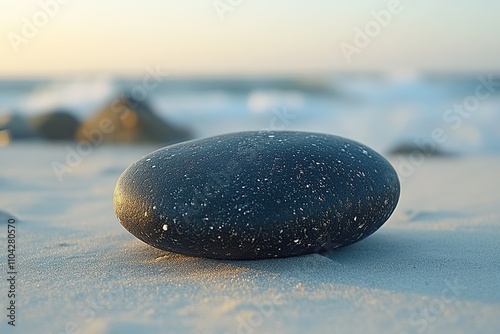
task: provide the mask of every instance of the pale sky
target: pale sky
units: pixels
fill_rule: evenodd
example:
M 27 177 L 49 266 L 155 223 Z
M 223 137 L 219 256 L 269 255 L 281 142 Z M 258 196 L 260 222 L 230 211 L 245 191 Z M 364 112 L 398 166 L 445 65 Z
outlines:
M 438 70 L 443 71 L 500 71 L 500 1 L 490 0 L 467 1 L 463 0 L 400 0 L 399 13 L 391 14 L 390 22 L 383 27 L 375 23 L 372 11 L 388 10 L 390 1 L 346 0 L 145 0 L 138 1 L 116 0 L 58 0 L 40 0 L 34 1 L 0 0 L 0 76 L 88 74 L 135 75 L 146 72 L 144 68 L 157 66 L 172 75 L 291 74 L 326 73 L 336 71 L 398 71 Z M 355 28 L 364 30 L 367 25 L 373 29 L 369 45 L 355 46 Z M 348 44 L 356 48 L 356 53 L 351 53 L 348 62 L 339 46 Z M 43 11 L 41 3 L 52 4 Z M 215 9 L 214 4 L 219 4 L 219 12 Z

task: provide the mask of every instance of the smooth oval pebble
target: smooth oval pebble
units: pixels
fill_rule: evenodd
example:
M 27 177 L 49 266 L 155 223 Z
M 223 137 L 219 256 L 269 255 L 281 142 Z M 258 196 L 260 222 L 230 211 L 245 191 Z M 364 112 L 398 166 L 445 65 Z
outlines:
M 301 255 L 349 245 L 372 234 L 390 217 L 398 202 L 400 187 L 396 172 L 387 160 L 365 145 L 333 135 L 299 132 L 274 132 L 262 131 L 236 133 L 181 143 L 160 149 L 142 158 L 125 170 L 118 180 L 114 195 L 115 210 L 120 223 L 135 236 L 148 244 L 161 249 L 187 255 L 223 259 L 258 259 Z

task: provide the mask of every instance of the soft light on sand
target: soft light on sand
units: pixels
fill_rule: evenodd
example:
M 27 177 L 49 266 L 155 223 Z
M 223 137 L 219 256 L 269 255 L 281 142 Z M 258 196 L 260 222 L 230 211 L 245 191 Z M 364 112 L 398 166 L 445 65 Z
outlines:
M 88 334 L 151 332 L 206 333 L 278 333 L 331 332 L 332 327 L 338 332 L 389 333 L 413 332 L 438 333 L 473 333 L 479 328 L 481 333 L 495 333 L 499 327 L 500 302 L 498 249 L 500 212 L 498 171 L 500 167 L 500 158 L 484 156 L 443 159 L 428 158 L 404 184 L 400 203 L 393 217 L 374 235 L 354 245 L 324 254 L 262 261 L 221 261 L 186 257 L 160 251 L 142 243 L 125 231 L 115 217 L 111 197 L 117 177 L 126 166 L 150 151 L 152 147 L 100 147 L 60 183 L 50 167 L 51 160 L 65 154 L 64 148 L 57 145 L 38 145 L 35 150 L 29 145 L 10 145 L 2 149 L 1 204 L 18 217 L 20 268 L 19 285 L 23 290 L 19 306 L 19 332 L 60 333 L 70 326 Z M 6 321 L 1 321 L 0 330 L 5 331 Z

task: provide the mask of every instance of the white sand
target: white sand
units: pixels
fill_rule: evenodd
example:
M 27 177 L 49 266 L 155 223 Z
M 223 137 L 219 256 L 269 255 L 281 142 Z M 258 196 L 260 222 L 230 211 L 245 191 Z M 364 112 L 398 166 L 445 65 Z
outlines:
M 80 165 L 60 183 L 52 171 L 51 162 L 65 160 L 64 145 L 18 144 L 0 149 L 0 209 L 18 217 L 17 244 L 18 260 L 16 328 L 8 327 L 6 315 L 2 314 L 1 333 L 230 333 L 500 333 L 500 178 L 500 157 L 479 156 L 448 159 L 428 159 L 404 184 L 400 203 L 393 217 L 374 235 L 355 245 L 325 254 L 263 261 L 220 261 L 186 257 L 159 251 L 140 242 L 121 227 L 113 212 L 112 195 L 116 179 L 124 168 L 154 148 L 100 147 L 84 158 Z M 0 297 L 2 313 L 6 313 L 6 257 L 2 255 Z M 5 254 L 7 238 L 5 218 L 1 216 L 1 248 Z

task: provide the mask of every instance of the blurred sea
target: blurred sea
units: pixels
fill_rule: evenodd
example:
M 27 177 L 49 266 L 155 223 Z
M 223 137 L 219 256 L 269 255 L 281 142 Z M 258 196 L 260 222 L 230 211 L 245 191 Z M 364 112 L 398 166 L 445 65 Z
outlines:
M 25 116 L 39 114 L 64 109 L 83 119 L 91 115 L 115 98 L 123 94 L 144 98 L 160 116 L 172 123 L 191 129 L 198 138 L 236 131 L 269 129 L 314 131 L 336 134 L 360 141 L 382 152 L 386 152 L 401 144 L 414 144 L 416 140 L 431 140 L 434 128 L 441 128 L 448 138 L 439 148 L 446 152 L 471 154 L 500 153 L 500 77 L 491 77 L 495 86 L 484 87 L 478 77 L 488 81 L 488 75 L 422 75 L 341 74 L 326 78 L 162 78 L 154 88 L 154 81 L 148 81 L 149 85 L 146 89 L 142 78 L 85 77 L 66 79 L 0 79 L 0 115 L 18 113 Z

